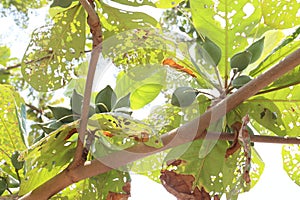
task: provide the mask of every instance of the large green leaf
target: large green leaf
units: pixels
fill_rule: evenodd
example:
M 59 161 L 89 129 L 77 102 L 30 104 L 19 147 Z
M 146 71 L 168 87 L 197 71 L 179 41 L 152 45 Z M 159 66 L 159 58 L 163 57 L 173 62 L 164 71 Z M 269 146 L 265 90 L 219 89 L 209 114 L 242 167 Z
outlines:
M 274 28 L 284 29 L 285 28 L 291 28 L 300 24 L 300 17 L 299 12 L 300 6 L 299 1 L 295 0 L 290 0 L 292 1 L 262 1 L 262 12 L 264 19 L 264 23 Z
M 283 145 L 282 150 L 283 167 L 286 172 L 288 175 L 292 180 L 294 182 L 298 185 L 300 186 L 300 172 L 299 168 L 300 164 L 300 146 L 298 145 Z
M 238 52 L 242 52 L 248 43 L 246 38 L 260 21 L 262 16 L 261 13 L 260 4 L 258 0 L 251 1 L 243 0 L 236 2 L 229 1 L 225 0 L 218 1 L 216 2 L 212 0 L 205 0 L 201 1 L 197 0 L 191 0 L 190 2 L 193 22 L 196 29 L 198 33 L 203 34 L 208 37 L 221 48 L 222 52 L 222 57 L 221 61 L 219 65 L 219 70 L 224 78 L 229 74 L 229 66 L 228 59 Z M 250 10 L 254 12 L 248 12 L 247 10 Z
M 85 39 L 85 19 L 86 21 L 84 10 L 80 5 L 78 5 L 56 15 L 53 24 L 44 26 L 37 29 L 33 32 L 31 40 L 22 60 L 22 73 L 26 81 L 30 83 L 32 87 L 39 91 L 51 91 L 63 87 L 71 78 L 74 66 L 78 64 L 80 55 L 84 51 Z
M 96 199 L 100 200 L 113 199 L 110 195 L 113 193 L 123 195 L 124 198 L 130 196 L 130 181 L 131 181 L 129 173 L 117 170 L 110 170 L 109 172 L 86 179 L 72 185 L 50 199 L 54 199 L 74 200 Z M 76 187 L 76 190 L 73 189 Z
M 166 169 L 181 175 L 192 175 L 192 190 L 195 188 L 201 189 L 202 187 L 213 196 L 213 194 L 217 194 L 221 195 L 225 193 L 233 195 L 238 195 L 238 193 L 248 190 L 244 184 L 243 175 L 243 166 L 245 162 L 245 158 L 242 152 L 238 151 L 228 158 L 224 158 L 226 150 L 229 146 L 228 142 L 218 141 L 212 150 L 208 153 L 206 157 L 199 159 L 199 149 L 202 144 L 203 140 L 196 140 L 194 142 L 174 148 L 170 151 L 165 160 L 167 164 L 167 168 Z M 252 165 L 253 167 L 250 171 L 250 175 L 254 180 L 253 186 L 257 181 L 263 171 L 264 165 L 255 152 L 252 158 Z
M 62 126 L 48 136 L 44 138 L 24 152 L 22 156 L 25 160 L 25 164 L 26 172 L 23 180 L 22 178 L 19 194 L 22 195 L 27 193 L 34 189 L 56 175 L 68 165 L 73 158 L 74 153 L 76 145 L 76 141 L 68 141 L 67 139 L 74 131 L 79 125 L 78 121 Z
M 22 133 L 19 128 L 20 128 L 20 123 L 18 118 L 22 111 L 22 105 L 24 105 L 24 101 L 21 97 L 11 86 L 5 85 L 0 84 L 0 157 L 6 161 L 10 166 L 10 157 L 13 152 L 17 150 L 21 151 L 26 149 L 26 145 L 27 138 L 23 137 Z

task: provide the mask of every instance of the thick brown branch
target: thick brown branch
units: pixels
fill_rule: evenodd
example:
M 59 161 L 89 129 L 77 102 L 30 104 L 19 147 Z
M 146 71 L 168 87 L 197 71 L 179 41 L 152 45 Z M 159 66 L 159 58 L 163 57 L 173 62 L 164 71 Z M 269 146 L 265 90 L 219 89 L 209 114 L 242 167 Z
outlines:
M 126 164 L 153 154 L 194 140 L 198 138 L 203 138 L 207 139 L 211 138 L 214 134 L 205 134 L 205 131 L 209 124 L 218 120 L 241 103 L 277 79 L 281 76 L 300 64 L 300 48 L 284 60 L 275 66 L 247 84 L 231 95 L 227 97 L 211 108 L 198 118 L 184 125 L 161 136 L 164 146 L 161 148 L 157 149 L 147 146 L 142 143 L 122 151 L 113 153 L 108 156 L 101 158 L 101 160 L 95 160 L 88 162 L 69 171 L 69 178 L 63 179 L 61 178 L 62 174 L 59 174 L 33 191 L 32 194 L 33 194 L 40 199 L 41 195 L 46 199 L 63 189 L 72 183 L 109 171 L 113 168 L 117 168 Z M 260 141 L 266 140 L 266 136 L 254 136 L 251 138 Z M 21 199 L 36 199 L 36 198 L 23 198 Z M 280 140 L 292 140 L 290 139 L 285 139 L 281 138 Z M 55 187 L 55 190 L 50 188 Z M 297 142 L 299 140 L 294 138 Z M 230 137 L 227 134 L 226 137 Z M 57 188 L 59 184 L 60 188 Z

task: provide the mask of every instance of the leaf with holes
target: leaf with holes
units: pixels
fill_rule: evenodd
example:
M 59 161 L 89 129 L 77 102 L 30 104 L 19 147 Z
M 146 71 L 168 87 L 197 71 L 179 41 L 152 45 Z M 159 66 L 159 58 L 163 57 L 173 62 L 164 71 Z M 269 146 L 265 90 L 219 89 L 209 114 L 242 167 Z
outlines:
M 114 0 L 112 1 L 125 5 L 138 7 L 136 6 L 142 6 L 146 5 L 159 8 L 172 8 L 176 6 L 181 2 L 184 0 L 160 0 L 156 1 L 146 0 Z
M 10 166 L 11 164 L 10 159 L 10 155 L 16 150 L 22 151 L 22 150 L 26 149 L 27 138 L 23 137 L 22 133 L 19 128 L 20 125 L 18 119 L 18 115 L 21 113 L 22 105 L 24 105 L 24 101 L 18 93 L 14 91 L 13 87 L 6 85 L 0 84 L 0 142 L 0 157 L 6 161 Z
M 54 200 L 69 199 L 107 199 L 118 200 L 126 199 L 130 196 L 131 184 L 131 180 L 129 172 L 125 172 L 118 170 L 111 170 L 107 172 L 84 180 L 70 186 L 61 192 L 50 198 Z M 76 192 L 74 192 L 74 187 L 76 187 Z
M 257 96 L 254 100 L 250 99 L 249 101 L 254 103 L 263 105 L 265 107 L 274 112 L 270 117 L 271 121 L 269 122 L 272 123 L 273 121 L 273 126 L 279 125 L 280 131 L 274 133 L 276 134 L 287 135 L 292 137 L 296 137 L 300 136 L 300 114 L 299 116 L 300 110 L 300 99 L 299 92 L 300 86 L 299 84 L 292 87 L 292 88 L 288 87 L 277 90 L 271 91 L 267 93 Z M 264 129 L 257 124 L 254 123 L 256 129 L 263 133 L 266 132 Z M 256 115 L 260 115 L 259 112 L 263 118 L 268 115 L 263 116 L 264 112 L 262 110 L 258 110 Z M 269 99 L 266 102 L 265 99 Z M 276 107 L 275 109 L 274 104 Z M 265 124 L 260 124 L 263 125 Z
M 193 23 L 198 33 L 209 37 L 222 51 L 223 55 L 219 64 L 218 68 L 223 78 L 227 78 L 229 74 L 229 64 L 228 59 L 237 53 L 244 51 L 248 44 L 247 38 L 255 28 L 261 21 L 262 16 L 259 1 L 253 1 L 241 0 L 237 2 L 234 2 L 223 0 L 216 2 L 209 0 L 191 0 L 190 3 Z M 253 12 L 248 12 L 249 9 Z
M 64 86 L 71 78 L 73 73 L 73 69 L 80 61 L 79 57 L 84 50 L 85 40 L 85 19 L 86 21 L 84 10 L 80 5 L 78 5 L 56 15 L 53 20 L 55 22 L 51 25 L 47 25 L 36 29 L 33 33 L 29 44 L 22 60 L 22 73 L 25 79 L 31 86 L 37 90 L 46 92 L 58 89 Z
M 299 1 L 293 0 L 289 1 L 263 1 L 261 5 L 262 7 L 262 12 L 264 20 L 264 23 L 271 27 L 276 28 L 282 29 L 295 27 L 296 26 L 300 24 L 300 18 L 299 14 L 300 10 L 300 6 Z
M 148 146 L 156 147 L 157 148 L 162 146 L 162 143 L 159 137 L 150 126 L 141 121 L 134 119 L 130 116 L 122 113 L 98 113 L 100 114 L 95 114 L 89 119 L 88 126 L 91 131 L 96 131 L 96 134 L 100 142 L 102 141 L 104 143 L 98 145 L 103 145 L 112 150 L 116 150 L 123 149 L 133 146 L 138 143 L 141 142 Z M 95 152 L 95 155 L 101 155 L 106 152 Z
M 113 36 L 117 33 L 120 33 L 129 30 L 140 28 L 154 27 L 158 26 L 158 22 L 152 17 L 144 13 L 140 12 L 134 12 L 122 10 L 121 9 L 112 7 L 104 2 L 96 1 L 97 7 L 97 12 L 99 16 L 102 25 L 104 29 L 103 34 L 105 40 L 111 36 Z
M 191 143 L 179 146 L 171 150 L 165 159 L 165 164 L 162 172 L 165 173 L 173 172 L 177 178 L 176 181 L 180 182 L 188 179 L 187 185 L 196 190 L 201 190 L 202 188 L 211 195 L 218 194 L 221 196 L 225 193 L 229 194 L 231 189 L 235 188 L 239 190 L 233 192 L 242 192 L 246 191 L 243 185 L 243 173 L 241 170 L 244 164 L 244 156 L 238 151 L 228 158 L 224 158 L 226 150 L 230 145 L 224 141 L 218 141 L 214 148 L 203 158 L 199 158 L 199 148 L 201 147 L 203 140 L 197 140 Z M 255 168 L 251 169 L 249 176 L 259 178 L 262 171 L 260 167 L 264 166 L 255 159 L 252 161 L 254 166 L 259 167 L 259 171 L 254 171 Z M 178 188 L 177 192 L 180 192 L 180 188 Z
M 299 169 L 300 163 L 300 146 L 298 145 L 283 145 L 282 149 L 282 153 L 283 167 L 286 172 L 288 175 L 292 180 L 294 182 L 299 186 L 300 186 L 300 173 Z
M 275 134 L 279 136 L 285 136 L 287 133 L 287 129 L 286 125 L 283 121 L 282 117 L 282 113 L 273 100 L 262 96 L 257 97 L 249 99 L 246 103 L 245 103 L 239 106 L 239 108 L 244 109 L 244 111 L 249 112 L 250 117 L 256 121 L 257 123 L 273 132 Z
M 21 195 L 25 194 L 34 189 L 44 182 L 48 180 L 54 176 L 66 167 L 70 163 L 73 158 L 74 153 L 76 145 L 76 141 L 69 141 L 70 134 L 74 134 L 79 125 L 79 121 L 75 121 L 75 122 L 68 124 L 62 126 L 55 131 L 51 133 L 46 137 L 42 139 L 29 148 L 29 149 L 22 153 L 22 157 L 24 158 L 26 172 L 21 182 L 20 190 L 19 194 Z

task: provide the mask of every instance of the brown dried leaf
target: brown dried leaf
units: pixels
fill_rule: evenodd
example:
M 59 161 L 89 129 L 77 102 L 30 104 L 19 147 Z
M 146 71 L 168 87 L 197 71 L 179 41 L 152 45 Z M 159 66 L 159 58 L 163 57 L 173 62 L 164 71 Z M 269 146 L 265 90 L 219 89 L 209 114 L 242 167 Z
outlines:
M 130 182 L 126 182 L 124 186 L 122 188 L 125 193 L 126 194 L 122 194 L 113 192 L 109 192 L 107 197 L 106 200 L 128 200 L 128 199 L 131 195 L 130 196 L 131 184 Z
M 242 124 L 239 122 L 235 122 L 231 127 L 234 131 L 234 140 L 230 147 L 226 150 L 225 158 L 227 158 L 231 155 L 232 155 L 239 149 L 240 149 L 241 146 L 238 140 L 239 132 L 241 128 Z
M 111 192 L 110 191 L 106 199 L 107 200 L 129 200 L 127 199 L 131 196 L 128 194 L 123 194 Z
M 163 170 L 160 177 L 162 183 L 166 190 L 172 194 L 179 200 L 209 200 L 211 199 L 210 194 L 206 192 L 204 188 L 202 187 L 200 191 L 198 187 L 193 188 L 193 183 L 195 179 L 192 175 L 188 175 L 178 174 L 173 171 Z

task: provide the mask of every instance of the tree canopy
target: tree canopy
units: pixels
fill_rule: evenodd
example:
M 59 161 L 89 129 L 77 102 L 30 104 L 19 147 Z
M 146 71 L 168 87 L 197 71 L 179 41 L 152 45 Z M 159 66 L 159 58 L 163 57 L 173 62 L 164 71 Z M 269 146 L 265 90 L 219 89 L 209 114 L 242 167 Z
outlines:
M 9 44 L 1 44 L 0 55 L 0 195 L 10 198 L 33 199 L 128 199 L 130 195 L 130 172 L 140 173 L 161 184 L 178 199 L 220 199 L 223 195 L 228 199 L 237 199 L 240 193 L 251 190 L 259 180 L 264 170 L 264 163 L 255 147 L 256 142 L 284 143 L 282 150 L 283 166 L 291 180 L 299 186 L 300 140 L 300 98 L 298 94 L 300 70 L 300 5 L 296 0 L 286 1 L 169 0 L 141 1 L 113 0 L 109 1 L 95 0 L 54 0 L 49 7 L 49 15 L 45 25 L 34 30 L 22 60 L 11 58 Z M 1 1 L 1 11 L 5 14 L 20 13 L 24 27 L 29 8 L 35 9 L 47 5 L 47 1 Z

